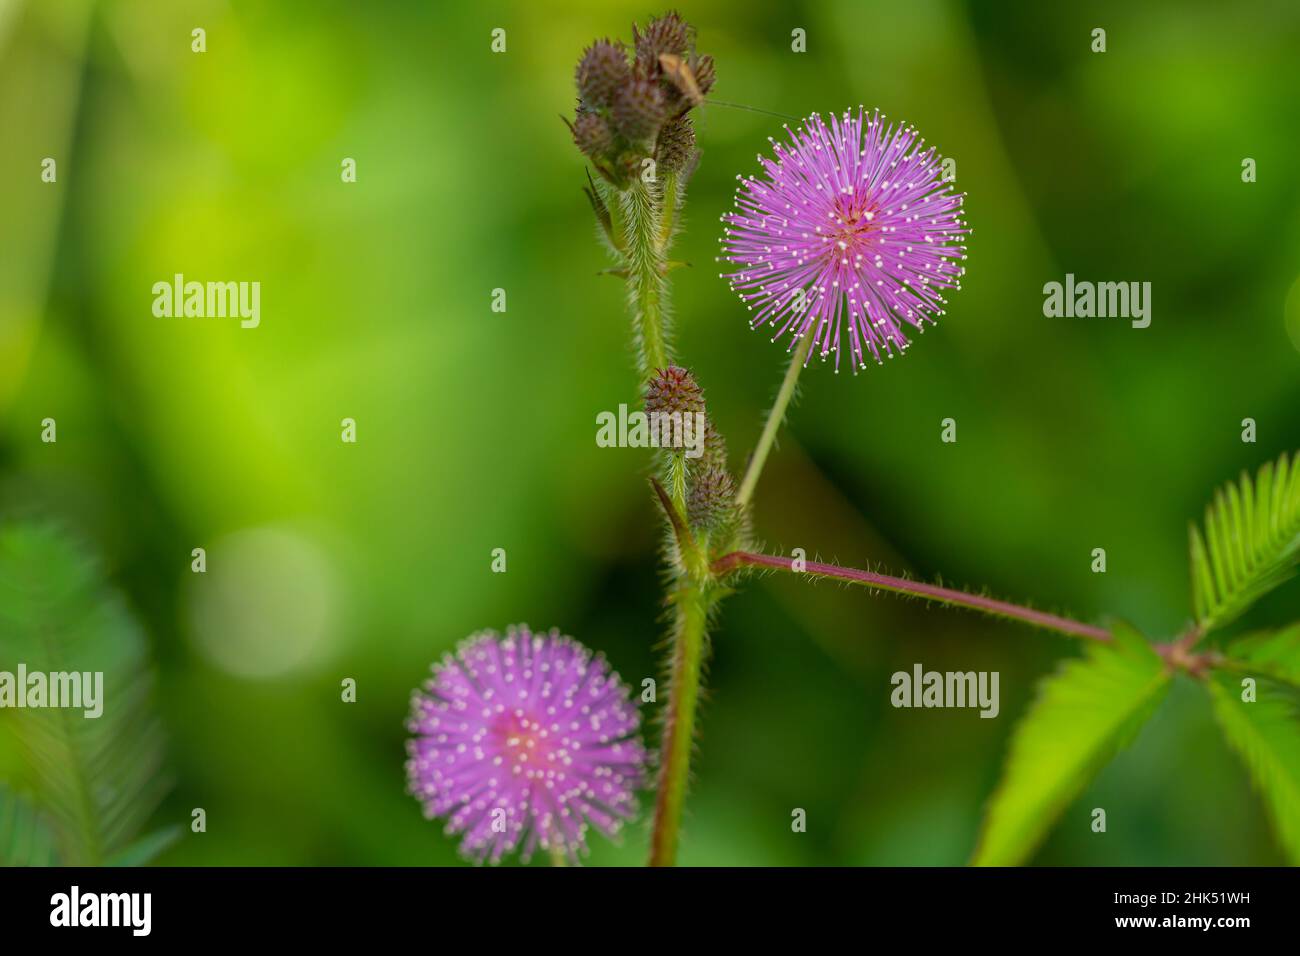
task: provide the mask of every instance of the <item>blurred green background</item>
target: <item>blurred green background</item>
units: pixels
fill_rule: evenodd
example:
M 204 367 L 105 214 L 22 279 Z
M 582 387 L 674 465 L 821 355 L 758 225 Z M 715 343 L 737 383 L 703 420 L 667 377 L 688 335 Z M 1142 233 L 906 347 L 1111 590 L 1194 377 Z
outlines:
M 660 673 L 659 517 L 646 489 L 647 453 L 596 447 L 595 414 L 637 400 L 621 283 L 607 276 L 583 195 L 583 163 L 558 116 L 571 113 L 573 67 L 585 44 L 663 11 L 642 2 L 475 3 L 0 0 L 0 515 L 52 517 L 92 545 L 142 621 L 153 648 L 175 787 L 154 819 L 188 824 L 191 807 L 207 809 L 208 833 L 186 835 L 160 859 L 171 864 L 449 864 L 456 847 L 404 792 L 404 716 L 429 664 L 471 631 L 519 622 L 558 627 L 605 653 L 630 684 Z M 1220 481 L 1300 446 L 1300 187 L 1296 176 L 1300 8 L 1285 2 L 1079 5 L 717 1 L 677 5 L 718 65 L 717 99 L 794 116 L 864 103 L 913 122 L 956 166 L 973 228 L 967 278 L 942 324 L 903 359 L 854 377 L 815 366 L 757 495 L 757 531 L 769 548 L 978 587 L 1094 620 L 1116 613 L 1163 641 L 1189 621 L 1186 529 Z M 1077 649 L 1063 637 L 832 585 L 766 577 L 727 602 L 717 633 L 681 857 L 685 864 L 960 864 L 968 858 L 1011 731 L 1040 677 Z M 1153 722 L 1066 813 L 1034 861 L 1043 864 L 1280 864 L 1247 778 L 1213 726 L 1201 689 L 1183 679 Z M 718 219 L 782 120 L 762 113 L 706 105 L 696 120 L 703 160 L 693 181 L 674 285 L 680 358 L 697 373 L 737 463 L 756 438 L 785 362 L 716 275 Z M 891 709 L 889 675 L 918 661 L 930 669 L 1000 671 L 1002 715 Z M 261 281 L 262 326 L 151 315 L 153 282 L 187 278 Z M 1153 283 L 1153 324 L 1042 317 L 1043 283 L 1076 278 Z M 1300 618 L 1300 585 L 1268 597 L 1237 630 Z M 618 846 L 594 839 L 592 863 L 641 863 L 649 826 L 639 822 Z M 0 777 L 22 785 L 23 769 L 0 724 Z M 1108 807 L 1108 834 L 1089 831 L 1091 807 Z M 939 443 L 942 418 L 957 419 L 958 444 Z M 1107 548 L 1108 573 L 1090 573 L 1092 548 Z M 39 441 L 43 418 L 58 420 L 58 444 Z M 507 549 L 508 573 L 490 573 L 492 549 Z M 207 549 L 208 573 L 189 572 L 194 547 Z M 791 833 L 793 807 L 808 810 L 808 833 Z M 342 418 L 357 420 L 357 444 L 339 441 Z M 342 678 L 358 681 L 357 703 L 340 703 Z M 356 158 L 358 182 L 340 182 L 342 158 Z M 57 184 L 40 181 L 45 156 L 58 160 Z M 1257 160 L 1258 183 L 1241 182 L 1242 158 Z M 490 52 L 490 31 L 507 30 L 507 53 Z M 1108 52 L 1089 52 L 1096 26 L 1107 29 Z M 507 289 L 508 312 L 490 311 L 492 289 Z M 1244 417 L 1258 421 L 1258 443 L 1241 442 Z M 207 53 L 190 52 L 193 28 L 207 30 Z M 807 53 L 791 52 L 792 29 L 807 30 Z

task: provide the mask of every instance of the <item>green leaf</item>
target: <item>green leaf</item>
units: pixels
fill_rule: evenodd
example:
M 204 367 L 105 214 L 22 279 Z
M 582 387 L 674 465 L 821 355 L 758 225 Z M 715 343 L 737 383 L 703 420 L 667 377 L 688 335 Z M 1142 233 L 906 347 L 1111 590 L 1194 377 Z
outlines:
M 1238 485 L 1229 484 L 1219 491 L 1205 513 L 1204 534 L 1193 525 L 1190 529 L 1190 554 L 1194 612 L 1200 629 L 1207 632 L 1227 624 L 1248 609 L 1254 601 L 1290 577 L 1300 556 L 1300 452 L 1289 463 L 1286 455 L 1260 469 L 1254 484 L 1244 472 Z
M 1041 682 L 1036 700 L 1014 732 L 1003 776 L 987 810 L 980 840 L 972 861 L 974 865 L 1016 865 L 1026 860 L 1058 817 L 1120 748 L 1130 743 L 1159 702 L 1169 684 L 1169 676 L 1161 658 L 1141 635 L 1124 623 L 1114 625 L 1112 643 L 1090 642 L 1085 657 L 1065 662 L 1059 671 Z
M 1252 672 L 1277 680 L 1300 686 L 1300 622 L 1278 631 L 1258 633 L 1245 636 L 1234 641 L 1225 648 L 1226 664 L 1235 670 Z
M 27 672 L 76 672 L 102 676 L 101 716 L 87 717 L 84 709 L 52 707 L 14 709 L 10 721 L 31 771 L 34 804 L 51 825 L 62 862 L 68 865 L 100 865 L 128 847 L 136 839 L 167 787 L 161 773 L 163 747 L 160 725 L 151 706 L 152 683 L 143 636 L 120 598 L 105 587 L 100 570 L 68 536 L 44 524 L 0 524 L 0 660 L 25 665 Z
M 1246 763 L 1253 782 L 1263 797 L 1279 839 L 1292 863 L 1300 865 L 1300 725 L 1290 699 L 1265 684 L 1260 684 L 1257 701 L 1242 702 L 1239 684 L 1224 675 L 1215 675 L 1207 683 L 1216 716 L 1226 738 Z
M 57 864 L 53 836 L 46 822 L 30 804 L 0 784 L 0 867 L 37 866 L 52 866 Z

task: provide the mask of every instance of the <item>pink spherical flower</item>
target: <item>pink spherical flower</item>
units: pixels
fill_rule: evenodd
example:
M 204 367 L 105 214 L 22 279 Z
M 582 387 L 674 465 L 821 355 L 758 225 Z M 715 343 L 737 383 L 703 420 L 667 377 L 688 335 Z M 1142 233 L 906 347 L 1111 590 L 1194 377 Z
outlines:
M 740 268 L 724 276 L 752 312 L 751 327 L 772 326 L 775 339 L 791 333 L 791 350 L 803 335 L 812 335 L 808 359 L 817 351 L 823 360 L 834 353 L 837 371 L 843 350 L 849 351 L 853 369 L 865 368 L 867 354 L 878 362 L 908 348 L 906 325 L 921 331 L 944 312 L 944 290 L 960 287 L 968 228 L 961 218 L 963 199 L 943 178 L 940 158 L 909 125 L 887 123 L 879 113 L 865 114 L 860 106 L 856 116 L 849 111 L 827 123 L 815 114 L 790 135 L 790 144 L 774 143 L 775 159 L 760 157 L 766 177 L 742 179 L 736 194 L 736 211 L 726 215 L 722 258 Z
M 501 636 L 491 631 L 475 634 L 433 668 L 434 677 L 413 695 L 406 769 L 410 792 L 423 803 L 426 817 L 446 817 L 448 833 L 463 834 L 461 850 L 474 860 L 496 862 L 519 847 L 527 859 L 537 847 L 560 852 L 571 861 L 586 850 L 585 838 L 590 826 L 611 837 L 636 810 L 635 791 L 643 785 L 646 751 L 638 737 L 639 715 L 626 687 L 603 658 L 558 631 L 534 635 L 524 624 Z

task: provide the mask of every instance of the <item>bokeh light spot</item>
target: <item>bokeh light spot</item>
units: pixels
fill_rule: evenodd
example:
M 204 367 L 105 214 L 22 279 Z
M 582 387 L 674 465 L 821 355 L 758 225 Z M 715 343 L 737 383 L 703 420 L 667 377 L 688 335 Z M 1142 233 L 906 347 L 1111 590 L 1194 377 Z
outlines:
M 306 671 L 328 658 L 336 644 L 339 605 L 338 580 L 322 546 L 301 530 L 280 527 L 265 527 L 238 531 L 216 541 L 207 551 L 207 572 L 200 574 L 189 572 L 185 611 L 194 645 L 212 664 L 238 677 L 273 678 Z

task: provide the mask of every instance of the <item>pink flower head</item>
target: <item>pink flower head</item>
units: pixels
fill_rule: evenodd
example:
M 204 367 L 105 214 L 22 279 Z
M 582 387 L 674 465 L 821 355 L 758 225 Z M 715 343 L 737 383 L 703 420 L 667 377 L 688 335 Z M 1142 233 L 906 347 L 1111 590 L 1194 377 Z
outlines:
M 856 117 L 849 111 L 827 123 L 814 114 L 783 144 L 774 142 L 775 160 L 759 156 L 767 177 L 742 179 L 736 194 L 736 211 L 724 216 L 723 258 L 740 269 L 724 276 L 752 312 L 751 327 L 773 326 L 773 341 L 790 332 L 792 350 L 803 335 L 813 335 L 808 360 L 817 351 L 823 360 L 834 353 L 837 372 L 843 344 L 851 354 L 854 371 L 865 367 L 867 353 L 878 362 L 908 348 L 905 323 L 920 331 L 944 312 L 943 290 L 960 287 L 966 246 L 960 243 L 969 230 L 960 216 L 964 197 L 942 179 L 941 158 L 919 138 L 914 127 L 887 123 L 879 113 L 865 114 L 860 106 Z M 847 319 L 848 342 L 841 341 Z
M 640 717 L 627 689 L 603 658 L 558 631 L 534 635 L 522 624 L 502 637 L 491 631 L 475 634 L 433 668 L 434 677 L 413 695 L 406 769 L 410 792 L 423 803 L 426 817 L 447 817 L 447 833 L 464 834 L 461 851 L 477 861 L 495 862 L 521 846 L 526 860 L 537 847 L 562 852 L 570 861 L 586 850 L 585 837 L 590 826 L 611 837 L 636 810 L 634 791 L 642 785 L 646 752 L 637 735 Z

